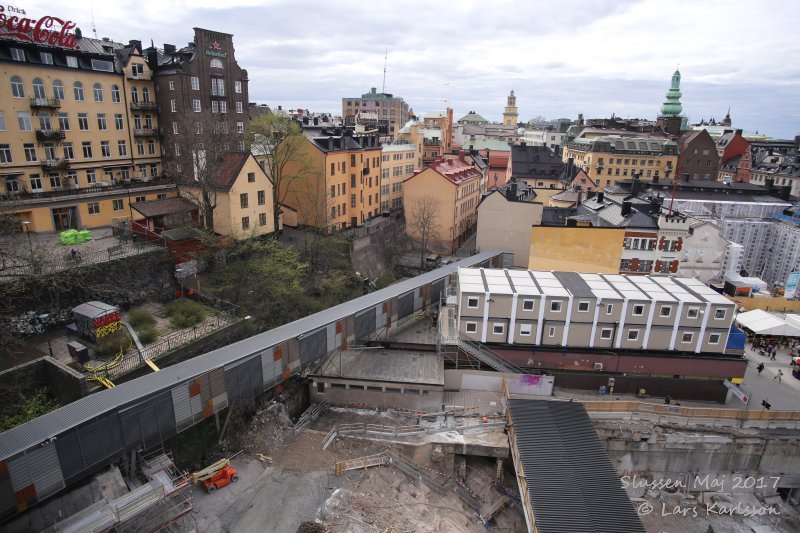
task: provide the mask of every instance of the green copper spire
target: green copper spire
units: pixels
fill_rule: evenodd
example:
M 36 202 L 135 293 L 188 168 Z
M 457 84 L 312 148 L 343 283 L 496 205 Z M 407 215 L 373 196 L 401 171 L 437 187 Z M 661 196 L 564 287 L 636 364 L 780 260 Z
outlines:
M 666 95 L 666 99 L 661 108 L 661 114 L 668 117 L 677 116 L 682 112 L 682 105 L 680 102 L 680 98 L 682 94 L 679 87 L 681 76 L 679 70 L 676 70 L 672 77 L 671 86 Z

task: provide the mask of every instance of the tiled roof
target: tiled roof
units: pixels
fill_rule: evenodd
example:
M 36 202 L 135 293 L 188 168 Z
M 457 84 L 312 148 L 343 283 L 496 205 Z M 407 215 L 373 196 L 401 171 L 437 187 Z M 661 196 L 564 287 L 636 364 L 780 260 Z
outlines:
M 197 209 L 196 205 L 188 199 L 180 197 L 171 197 L 162 199 L 140 202 L 131 203 L 131 208 L 142 214 L 146 218 L 190 211 Z
M 240 152 L 226 152 L 215 168 L 216 172 L 213 181 L 213 185 L 218 188 L 224 190 L 229 190 L 233 185 L 247 159 L 251 155 L 250 152 Z M 197 183 L 192 177 L 184 176 L 182 180 L 183 185 L 190 187 Z
M 644 533 L 645 529 L 626 492 L 603 444 L 598 437 L 591 420 L 580 403 L 554 401 L 510 399 L 509 404 L 515 439 L 538 533 L 606 533 L 611 532 Z
M 482 176 L 481 172 L 467 162 L 456 158 L 437 161 L 428 166 L 429 169 L 439 174 L 455 185 L 458 185 L 465 181 L 476 179 L 480 179 Z M 420 174 L 416 174 L 407 179 L 412 179 Z
M 561 160 L 550 148 L 543 146 L 525 145 L 515 145 L 511 147 L 512 167 L 512 172 L 515 178 L 558 178 L 561 174 L 565 166 Z

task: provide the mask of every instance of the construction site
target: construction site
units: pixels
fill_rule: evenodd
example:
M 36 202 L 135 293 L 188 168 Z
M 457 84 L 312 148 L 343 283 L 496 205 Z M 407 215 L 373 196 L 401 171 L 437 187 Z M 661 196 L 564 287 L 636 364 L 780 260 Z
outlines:
M 521 367 L 486 344 L 460 338 L 446 288 L 460 265 L 430 273 L 85 398 L 4 434 L 0 444 L 0 489 L 11 488 L 17 514 L 3 523 L 7 531 L 474 531 L 487 530 L 542 532 L 679 531 L 790 532 L 800 529 L 797 506 L 800 495 L 800 412 L 735 409 L 698 401 L 672 405 L 628 395 L 558 388 L 555 376 Z M 492 260 L 491 254 L 470 261 Z

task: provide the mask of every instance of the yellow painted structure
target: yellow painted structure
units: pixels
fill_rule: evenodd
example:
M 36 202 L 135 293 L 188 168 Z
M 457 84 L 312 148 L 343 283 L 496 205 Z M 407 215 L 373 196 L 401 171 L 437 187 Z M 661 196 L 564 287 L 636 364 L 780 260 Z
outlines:
M 143 197 L 148 200 L 175 195 L 175 184 L 158 179 L 162 172 L 154 87 L 152 75 L 138 44 L 123 45 L 119 43 L 84 38 L 77 40 L 81 50 L 64 50 L 52 47 L 19 46 L 6 39 L 0 47 L 23 50 L 22 61 L 0 61 L 0 113 L 3 130 L 0 136 L 0 186 L 3 194 L 0 209 L 18 213 L 31 232 L 47 232 L 79 227 L 94 228 L 110 225 L 131 218 L 129 204 Z M 111 66 L 111 72 L 88 68 L 92 61 L 104 61 Z M 116 57 L 126 57 L 126 64 L 114 63 Z M 75 67 L 62 66 L 75 59 Z
M 530 257 L 528 269 L 533 270 L 571 271 L 575 272 L 619 274 L 619 270 L 625 232 L 624 228 L 568 227 L 545 227 L 539 226 L 532 228 L 531 235 Z
M 726 296 L 731 300 L 735 302 L 741 302 L 739 307 L 743 307 L 747 311 L 758 309 L 775 312 L 794 313 L 800 312 L 800 300 L 789 300 L 783 297 L 760 296 L 749 298 Z

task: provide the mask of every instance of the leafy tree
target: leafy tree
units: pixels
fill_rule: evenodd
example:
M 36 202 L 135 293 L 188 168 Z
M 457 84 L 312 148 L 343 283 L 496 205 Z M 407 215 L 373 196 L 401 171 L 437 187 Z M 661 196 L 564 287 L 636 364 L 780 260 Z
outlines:
M 313 168 L 310 158 L 305 151 L 306 140 L 302 132 L 301 125 L 284 114 L 267 114 L 253 117 L 247 127 L 247 140 L 249 148 L 257 159 L 264 162 L 265 171 L 273 185 L 272 197 L 275 235 L 277 239 L 279 225 L 280 209 L 289 194 L 298 192 L 302 181 L 311 175 Z

